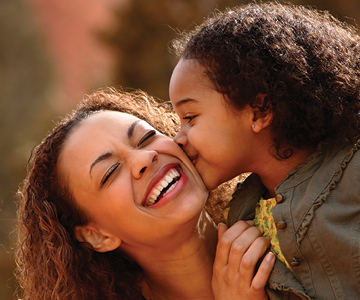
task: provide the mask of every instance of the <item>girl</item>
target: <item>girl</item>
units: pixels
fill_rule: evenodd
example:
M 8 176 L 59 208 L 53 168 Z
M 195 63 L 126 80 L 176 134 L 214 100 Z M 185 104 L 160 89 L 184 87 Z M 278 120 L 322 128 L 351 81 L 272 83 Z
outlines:
M 254 219 L 256 225 L 267 236 L 271 237 L 272 249 L 278 259 L 270 278 L 268 292 L 271 299 L 355 299 L 360 297 L 360 150 L 360 37 L 353 28 L 336 20 L 327 13 L 290 5 L 274 3 L 250 4 L 216 13 L 193 31 L 185 34 L 173 44 L 180 59 L 173 73 L 170 84 L 170 99 L 181 120 L 181 128 L 175 140 L 184 150 L 198 170 L 208 189 L 214 189 L 220 184 L 244 172 L 253 172 L 247 179 L 239 184 L 229 205 L 228 226 L 241 219 Z M 218 289 L 228 289 L 230 285 L 222 280 L 222 268 L 215 268 Z

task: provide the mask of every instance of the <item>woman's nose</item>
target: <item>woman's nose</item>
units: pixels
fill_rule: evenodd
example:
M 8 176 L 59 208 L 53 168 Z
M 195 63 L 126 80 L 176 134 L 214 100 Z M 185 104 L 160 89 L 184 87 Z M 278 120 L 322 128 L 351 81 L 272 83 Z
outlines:
M 155 162 L 158 160 L 158 154 L 156 151 L 150 150 L 134 150 L 132 162 L 132 171 L 134 178 L 138 179 L 142 177 L 142 176 L 153 164 Z
M 174 138 L 174 141 L 184 150 L 186 148 L 187 144 L 187 138 L 186 133 L 185 135 L 181 129 L 176 135 Z

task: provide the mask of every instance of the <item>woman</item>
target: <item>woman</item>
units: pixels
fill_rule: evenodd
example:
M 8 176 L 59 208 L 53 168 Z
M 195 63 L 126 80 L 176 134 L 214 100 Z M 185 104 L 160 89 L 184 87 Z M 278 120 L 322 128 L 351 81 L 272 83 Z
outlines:
M 119 93 L 110 89 L 92 93 L 72 114 L 67 116 L 37 148 L 31 161 L 27 177 L 20 192 L 20 204 L 18 216 L 19 244 L 17 253 L 18 277 L 24 293 L 21 299 L 144 299 L 214 299 L 211 287 L 212 269 L 217 241 L 217 227 L 203 208 L 209 194 L 196 170 L 183 151 L 168 137 L 157 132 L 154 127 L 170 137 L 178 122 L 166 105 L 158 104 L 144 93 Z M 223 227 L 218 231 L 221 236 L 216 259 L 225 264 L 231 262 L 232 268 L 242 269 L 243 276 L 239 284 L 243 287 L 244 299 L 265 299 L 264 285 L 272 266 L 271 257 L 263 262 L 253 279 L 254 266 L 268 246 L 268 241 L 261 237 L 257 229 L 245 222 L 239 222 L 234 228 L 223 234 Z

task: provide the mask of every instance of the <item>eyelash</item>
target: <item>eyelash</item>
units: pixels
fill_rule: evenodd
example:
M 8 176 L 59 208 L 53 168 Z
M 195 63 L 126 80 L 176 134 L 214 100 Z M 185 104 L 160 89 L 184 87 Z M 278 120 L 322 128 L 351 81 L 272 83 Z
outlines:
M 188 120 L 187 124 L 188 123 L 189 123 L 197 116 L 193 115 L 190 115 L 192 116 L 187 115 L 186 117 L 183 117 L 183 120 Z
M 152 131 L 147 132 L 140 140 L 138 144 L 136 146 L 137 148 L 141 146 L 145 146 L 143 144 L 149 139 L 155 136 L 156 135 L 156 131 L 154 130 L 150 130 Z
M 114 172 L 118 167 L 119 167 L 120 163 L 115 163 L 117 164 L 112 165 L 106 172 L 101 182 L 101 186 L 103 186 Z M 150 138 L 156 135 L 156 131 L 155 130 L 151 130 L 144 135 L 139 142 L 136 147 L 140 147 L 141 146 Z
M 103 186 L 107 181 L 116 169 L 119 167 L 120 163 L 115 163 L 117 164 L 112 165 L 106 172 L 101 182 L 101 186 Z

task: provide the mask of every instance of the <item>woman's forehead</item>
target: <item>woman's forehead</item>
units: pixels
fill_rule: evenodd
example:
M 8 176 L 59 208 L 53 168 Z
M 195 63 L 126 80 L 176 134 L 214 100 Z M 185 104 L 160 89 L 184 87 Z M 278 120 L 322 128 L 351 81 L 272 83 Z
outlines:
M 81 123 L 100 124 L 102 120 L 107 121 L 116 122 L 120 124 L 120 123 L 124 123 L 125 126 L 128 122 L 133 122 L 140 119 L 136 117 L 133 115 L 126 113 L 117 111 L 113 111 L 103 110 L 91 115 Z
M 96 138 L 100 140 L 107 137 L 114 135 L 128 139 L 129 139 L 137 132 L 141 132 L 145 130 L 152 130 L 154 129 L 150 124 L 145 121 L 138 118 L 130 114 L 116 111 L 101 111 L 97 113 L 90 116 L 81 123 L 79 125 L 71 134 L 68 139 L 77 144 L 82 140 L 89 138 L 91 142 L 91 137 Z
M 64 171 L 75 166 L 79 170 L 87 167 L 97 156 L 101 155 L 105 152 L 111 152 L 121 145 L 127 145 L 132 143 L 132 139 L 135 138 L 145 131 L 152 128 L 148 123 L 132 115 L 126 113 L 114 111 L 101 111 L 90 116 L 81 123 L 75 128 L 66 141 L 59 157 L 59 164 Z

